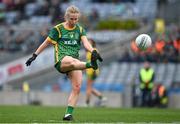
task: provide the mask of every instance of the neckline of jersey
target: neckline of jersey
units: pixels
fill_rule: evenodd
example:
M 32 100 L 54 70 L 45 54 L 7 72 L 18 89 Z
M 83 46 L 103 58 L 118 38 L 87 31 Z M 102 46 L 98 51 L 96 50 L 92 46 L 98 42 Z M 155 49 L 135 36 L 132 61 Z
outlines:
M 65 27 L 64 23 L 65 24 L 64 22 L 62 25 L 65 30 L 69 30 L 70 31 L 75 29 L 77 25 L 76 24 L 73 28 L 69 28 Z

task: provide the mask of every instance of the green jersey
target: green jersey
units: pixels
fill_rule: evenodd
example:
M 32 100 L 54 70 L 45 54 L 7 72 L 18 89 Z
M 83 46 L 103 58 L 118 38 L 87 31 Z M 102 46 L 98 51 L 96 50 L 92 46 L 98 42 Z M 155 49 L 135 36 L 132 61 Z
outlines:
M 48 37 L 50 40 L 53 45 L 54 43 L 55 57 L 55 61 L 56 63 L 61 60 L 64 56 L 70 56 L 74 58 L 79 58 L 79 52 L 81 43 L 81 36 L 85 36 L 86 34 L 85 30 L 79 25 L 77 23 L 73 29 L 67 29 L 64 27 L 62 23 L 60 23 L 50 30 Z

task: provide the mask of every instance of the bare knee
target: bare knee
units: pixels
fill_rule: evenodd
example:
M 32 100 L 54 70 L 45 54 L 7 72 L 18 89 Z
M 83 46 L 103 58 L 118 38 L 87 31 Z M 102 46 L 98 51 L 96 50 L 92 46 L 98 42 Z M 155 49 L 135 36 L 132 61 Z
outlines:
M 81 85 L 80 84 L 76 84 L 73 88 L 73 91 L 75 94 L 79 94 L 80 93 Z
M 73 69 L 76 68 L 77 62 L 77 60 L 71 60 L 73 61 L 69 61 L 71 62 L 69 63 L 71 68 Z

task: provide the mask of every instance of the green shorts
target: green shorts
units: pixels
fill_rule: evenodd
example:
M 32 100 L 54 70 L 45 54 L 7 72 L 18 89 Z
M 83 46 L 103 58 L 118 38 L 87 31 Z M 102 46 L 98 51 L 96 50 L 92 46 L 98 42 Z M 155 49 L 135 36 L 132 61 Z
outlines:
M 61 55 L 59 60 L 54 66 L 58 72 L 63 73 L 64 74 L 69 72 L 70 71 L 66 72 L 61 71 L 61 62 L 64 57 L 68 55 Z M 74 58 L 78 59 L 79 58 L 73 57 Z
M 66 56 L 64 55 L 65 56 L 61 56 L 59 60 L 54 66 L 58 72 L 63 73 L 63 74 L 67 72 L 62 72 L 61 69 L 61 63 L 62 59 Z

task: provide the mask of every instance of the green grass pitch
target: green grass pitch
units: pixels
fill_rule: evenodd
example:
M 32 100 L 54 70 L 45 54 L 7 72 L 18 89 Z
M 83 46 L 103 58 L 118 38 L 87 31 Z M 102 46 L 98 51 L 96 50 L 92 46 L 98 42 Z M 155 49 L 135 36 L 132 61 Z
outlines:
M 151 109 L 145 108 L 134 108 L 130 109 L 118 108 L 94 108 L 76 107 L 74 113 L 74 123 L 126 123 L 144 122 L 163 123 L 180 123 L 180 109 L 159 109 L 155 108 Z M 64 114 L 66 108 L 64 107 L 56 107 L 36 106 L 0 106 L 0 123 L 63 123 L 62 118 Z

